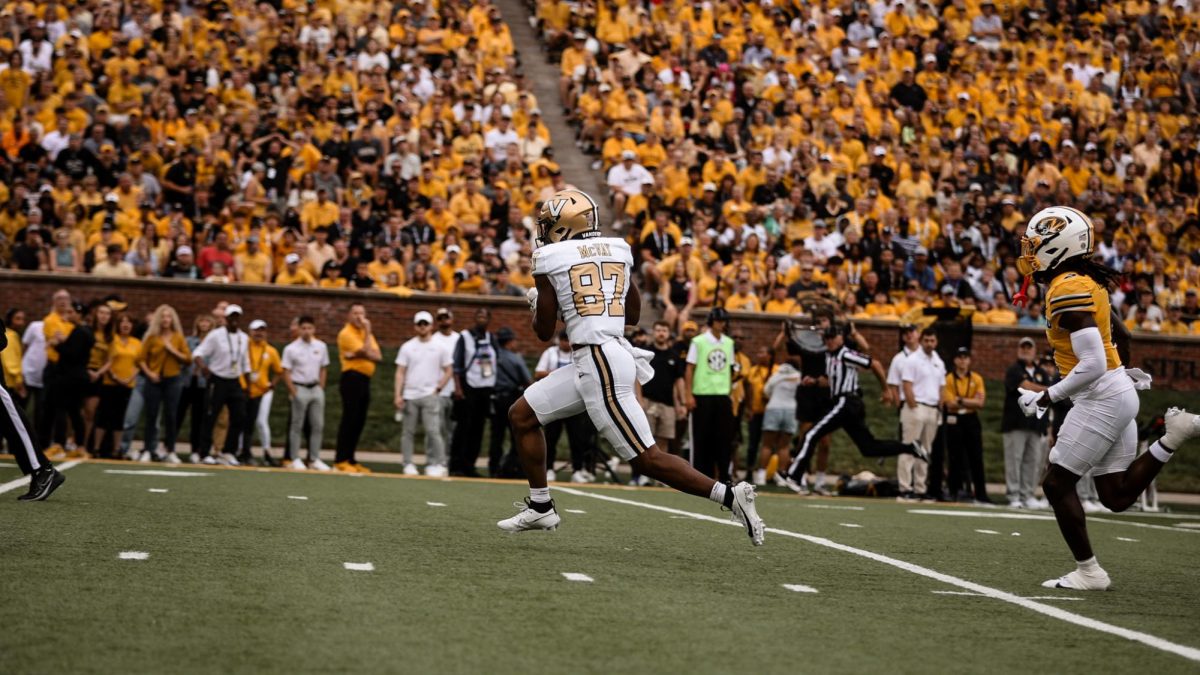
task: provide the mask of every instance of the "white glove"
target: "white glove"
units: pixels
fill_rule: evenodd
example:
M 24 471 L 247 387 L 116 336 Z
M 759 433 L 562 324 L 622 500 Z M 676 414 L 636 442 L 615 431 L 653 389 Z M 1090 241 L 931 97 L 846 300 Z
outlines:
M 1018 404 L 1021 410 L 1027 417 L 1031 417 L 1035 416 L 1039 419 L 1044 416 L 1048 408 L 1037 405 L 1044 392 L 1036 392 L 1024 388 L 1018 387 Z
M 530 312 L 536 312 L 538 297 L 538 291 L 536 287 L 532 287 L 527 290 L 525 295 L 529 303 Z
M 1125 372 L 1133 381 L 1135 390 L 1150 390 L 1152 383 L 1152 376 L 1137 368 L 1126 368 Z

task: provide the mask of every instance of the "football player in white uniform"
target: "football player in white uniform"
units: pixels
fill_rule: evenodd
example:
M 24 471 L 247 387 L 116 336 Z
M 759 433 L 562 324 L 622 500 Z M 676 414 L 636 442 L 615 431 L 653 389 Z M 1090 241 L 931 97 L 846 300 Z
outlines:
M 572 347 L 573 368 L 560 368 L 532 385 L 508 412 L 523 469 L 530 486 L 530 495 L 515 516 L 498 522 L 499 528 L 511 532 L 554 529 L 561 523 L 546 482 L 546 444 L 542 425 L 586 412 L 602 435 L 636 471 L 686 493 L 707 498 L 730 509 L 744 527 L 754 546 L 763 544 L 764 525 L 755 508 L 754 486 L 744 482 L 729 486 L 702 475 L 679 457 L 660 450 L 655 444 L 647 419 L 635 395 L 635 379 L 653 370 L 624 338 L 625 326 L 639 323 L 641 296 L 632 278 L 633 262 L 630 246 L 621 239 L 603 237 L 598 225 L 598 208 L 590 196 L 573 188 L 557 192 L 543 203 L 538 215 L 538 247 L 533 256 L 533 275 L 537 286 L 529 292 L 535 334 L 544 341 L 552 340 L 561 315 Z
M 1150 375 L 1123 365 L 1112 337 L 1111 306 L 1107 286 L 1119 274 L 1092 259 L 1096 239 L 1092 220 L 1085 214 L 1070 207 L 1054 206 L 1039 211 L 1027 224 L 1017 268 L 1026 278 L 1048 286 L 1045 295 L 1047 336 L 1063 379 L 1042 392 L 1019 389 L 1018 403 L 1026 416 L 1042 416 L 1053 403 L 1069 398 L 1073 405 L 1065 417 L 1051 452 L 1043 489 L 1054 510 L 1062 534 L 1075 559 L 1078 568 L 1061 577 L 1045 581 L 1042 586 L 1080 590 L 1107 590 L 1110 576 L 1099 565 L 1089 542 L 1084 512 L 1075 485 L 1085 473 L 1094 475 L 1096 489 L 1104 506 L 1118 513 L 1130 507 L 1184 442 L 1200 434 L 1200 418 L 1175 407 L 1166 411 L 1164 435 L 1136 460 L 1138 398 L 1136 390 L 1150 388 Z

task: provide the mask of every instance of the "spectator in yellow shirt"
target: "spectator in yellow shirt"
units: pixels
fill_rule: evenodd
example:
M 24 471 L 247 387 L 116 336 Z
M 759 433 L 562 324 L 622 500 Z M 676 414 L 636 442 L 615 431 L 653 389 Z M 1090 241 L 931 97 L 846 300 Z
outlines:
M 100 404 L 96 416 L 95 431 L 95 447 L 102 447 L 106 434 L 111 434 L 113 447 L 119 449 L 124 425 L 125 412 L 135 384 L 138 371 L 137 361 L 141 350 L 141 341 L 132 335 L 134 327 L 133 320 L 129 315 L 123 313 L 115 319 L 116 331 L 109 345 L 107 362 L 101 370 L 105 374 L 100 390 Z
M 300 266 L 301 260 L 299 255 L 295 253 L 290 253 L 285 256 L 285 269 L 280 271 L 275 280 L 275 285 L 306 286 L 316 286 L 316 281 L 308 270 Z
M 753 292 L 750 282 L 746 280 L 736 282 L 736 292 L 728 297 L 724 304 L 724 309 L 732 311 L 762 312 L 762 306 L 760 300 Z
M 379 287 L 389 287 L 388 278 L 390 274 L 397 274 L 397 285 L 405 285 L 405 272 L 403 266 L 393 258 L 393 250 L 391 246 L 384 245 L 377 248 L 375 253 L 376 259 L 367 265 L 368 273 Z
M 1191 334 L 1188 325 L 1182 321 L 1182 307 L 1177 304 L 1168 305 L 1167 318 L 1162 323 L 1159 332 L 1164 335 L 1173 335 L 1178 336 Z
M 273 464 L 269 454 L 271 443 L 268 417 L 273 397 L 273 390 L 282 373 L 282 367 L 279 353 L 266 339 L 268 326 L 264 320 L 256 319 L 249 324 L 250 339 L 248 349 L 250 372 L 245 376 L 248 399 L 246 419 L 247 425 L 242 437 L 241 453 L 238 458 L 244 465 L 253 463 L 252 449 L 253 431 L 258 431 L 263 450 L 264 463 Z

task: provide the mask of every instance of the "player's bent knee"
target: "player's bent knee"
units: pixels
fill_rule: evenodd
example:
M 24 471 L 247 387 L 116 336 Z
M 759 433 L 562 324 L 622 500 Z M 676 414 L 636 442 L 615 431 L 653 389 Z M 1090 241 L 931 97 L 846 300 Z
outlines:
M 539 425 L 536 414 L 523 396 L 508 409 L 508 417 L 511 427 L 514 432 L 527 431 L 538 427 Z

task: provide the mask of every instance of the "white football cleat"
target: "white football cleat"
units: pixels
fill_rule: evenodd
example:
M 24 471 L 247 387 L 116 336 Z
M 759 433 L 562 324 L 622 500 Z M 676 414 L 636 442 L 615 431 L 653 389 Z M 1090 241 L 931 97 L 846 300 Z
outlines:
M 299 458 L 295 458 L 286 464 L 286 468 L 297 470 L 306 470 L 307 468 L 303 461 Z
M 733 491 L 733 518 L 743 524 L 754 546 L 761 546 L 764 542 L 764 523 L 757 513 L 754 503 L 756 495 L 754 486 L 745 482 L 741 482 L 729 488 Z
M 1172 451 L 1176 451 L 1187 441 L 1200 435 L 1200 416 L 1190 413 L 1181 408 L 1171 407 L 1164 415 L 1165 435 L 1158 441 Z
M 544 513 L 537 512 L 531 507 L 531 503 L 528 497 L 522 502 L 515 502 L 513 505 L 521 509 L 515 516 L 497 522 L 497 526 L 504 531 L 513 533 L 532 530 L 556 530 L 561 521 L 552 500 L 550 510 Z
M 785 476 L 784 481 L 784 487 L 785 487 L 800 495 L 809 495 L 811 490 L 801 481 L 797 481 L 790 477 Z
M 426 477 L 438 477 L 436 478 L 446 477 L 448 473 L 445 467 L 439 464 L 432 464 L 426 466 L 425 473 Z
M 318 458 L 311 461 L 308 466 L 309 469 L 323 472 L 327 472 L 332 470 L 330 466 L 323 462 L 321 459 Z
M 1044 588 L 1051 588 L 1091 591 L 1103 591 L 1108 589 L 1111 583 L 1110 578 L 1104 570 L 1098 567 L 1095 572 L 1085 573 L 1078 569 L 1056 579 L 1051 579 L 1041 583 Z

